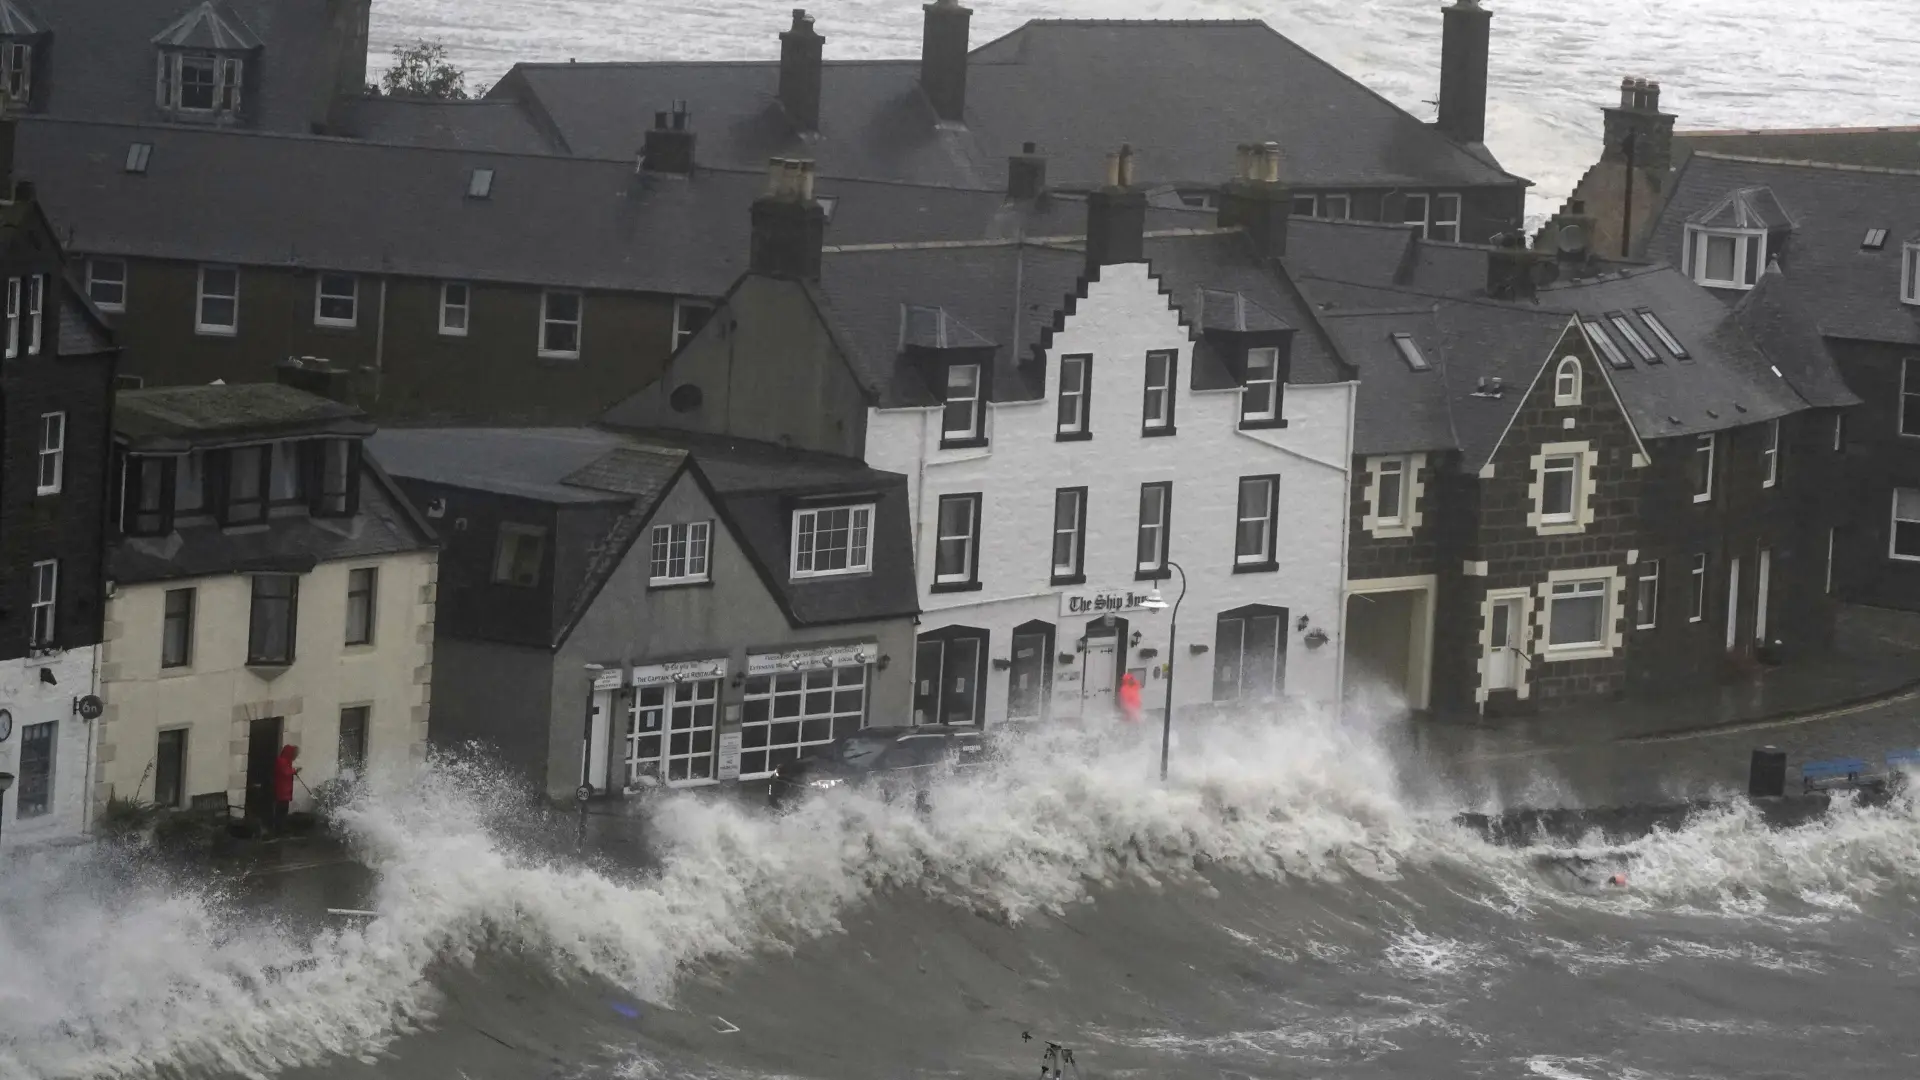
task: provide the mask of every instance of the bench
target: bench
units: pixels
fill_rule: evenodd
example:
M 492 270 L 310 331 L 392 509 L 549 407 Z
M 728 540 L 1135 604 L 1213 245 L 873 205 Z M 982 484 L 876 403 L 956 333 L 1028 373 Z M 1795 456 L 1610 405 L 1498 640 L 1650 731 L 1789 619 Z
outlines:
M 1801 767 L 1803 790 L 1809 793 L 1820 791 L 1858 787 L 1881 778 L 1869 773 L 1866 761 L 1855 758 L 1840 758 L 1821 761 L 1804 763 Z

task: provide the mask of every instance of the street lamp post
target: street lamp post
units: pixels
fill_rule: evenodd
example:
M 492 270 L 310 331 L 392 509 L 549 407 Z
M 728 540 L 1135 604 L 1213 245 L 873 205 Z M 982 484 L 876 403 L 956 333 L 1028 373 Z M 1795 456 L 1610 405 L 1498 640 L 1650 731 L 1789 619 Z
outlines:
M 13 785 L 15 777 L 12 773 L 0 772 L 0 823 L 4 822 L 5 795 Z
M 1167 648 L 1165 704 L 1163 712 L 1163 731 L 1160 766 L 1160 780 L 1167 780 L 1173 707 L 1174 671 L 1178 609 L 1188 586 L 1183 567 L 1169 559 L 1166 565 L 1179 573 L 1181 588 L 1171 608 Z M 1169 607 L 1156 585 L 1142 605 L 1145 609 L 1157 613 Z

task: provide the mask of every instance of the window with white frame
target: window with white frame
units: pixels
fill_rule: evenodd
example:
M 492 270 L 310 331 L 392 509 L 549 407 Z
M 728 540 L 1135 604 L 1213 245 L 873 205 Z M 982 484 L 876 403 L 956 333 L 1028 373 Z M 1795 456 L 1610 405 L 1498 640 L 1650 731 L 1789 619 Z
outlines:
M 120 312 L 125 310 L 127 294 L 127 265 L 124 260 L 99 258 L 87 259 L 86 268 L 87 291 L 90 299 L 103 311 Z
M 1327 220 L 1344 221 L 1350 217 L 1350 196 L 1345 194 L 1329 194 L 1321 196 L 1320 205 L 1321 217 Z
M 934 582 L 936 586 L 968 585 L 977 581 L 981 497 L 979 493 L 942 495 L 938 502 Z
M 244 77 L 244 60 L 238 57 L 225 57 L 207 53 L 189 53 L 172 50 L 159 52 L 156 85 L 156 101 L 164 109 L 211 113 L 235 113 L 241 108 Z
M 1716 434 L 1709 433 L 1697 436 L 1690 464 L 1692 502 L 1699 503 L 1710 501 L 1712 496 L 1716 443 Z
M 1374 507 L 1375 525 L 1391 527 L 1404 525 L 1406 517 L 1406 483 L 1407 459 L 1400 457 L 1379 458 L 1376 470 L 1377 494 Z
M 38 454 L 37 495 L 47 495 L 59 493 L 63 487 L 66 425 L 67 416 L 63 411 L 41 414 Z
M 1556 406 L 1578 406 L 1581 402 L 1581 367 L 1577 358 L 1569 356 L 1562 359 L 1556 367 L 1554 386 L 1554 402 Z
M 350 328 L 357 324 L 357 277 L 348 274 L 322 273 L 317 277 L 314 323 L 319 326 Z
M 196 310 L 196 331 L 201 334 L 231 336 L 237 332 L 238 300 L 238 270 L 231 267 L 203 266 L 199 270 Z
M 1242 477 L 1239 482 L 1235 552 L 1235 567 L 1272 566 L 1275 561 L 1275 540 L 1277 529 L 1277 491 L 1280 477 L 1274 475 Z
M 1052 574 L 1056 584 L 1083 578 L 1084 539 L 1086 516 L 1087 489 L 1083 487 L 1057 489 L 1056 494 L 1052 551 Z
M 1460 239 L 1461 199 L 1460 194 L 1444 193 L 1436 196 L 1434 203 L 1434 218 L 1430 234 L 1431 239 L 1448 242 L 1456 242 Z
M 1759 230 L 1721 230 L 1688 227 L 1685 254 L 1690 274 L 1697 283 L 1708 287 L 1750 289 L 1757 281 L 1766 259 L 1766 232 Z
M 1834 416 L 1832 449 L 1837 453 L 1844 453 L 1846 444 L 1846 414 L 1837 410 Z
M 714 305 L 708 301 L 685 299 L 675 299 L 672 347 L 676 351 L 702 329 L 714 311 Z
M 1660 572 L 1660 561 L 1647 559 L 1640 564 L 1635 584 L 1635 624 L 1637 629 L 1655 629 L 1657 624 Z
M 469 284 L 456 282 L 446 282 L 441 284 L 438 333 L 444 336 L 466 336 L 470 327 L 471 304 L 471 290 Z
M 983 403 L 981 369 L 979 364 L 949 364 L 946 369 L 944 383 L 944 400 L 942 424 L 942 442 L 949 443 L 978 439 L 982 435 Z
M 59 577 L 59 560 L 45 560 L 32 563 L 31 573 L 33 588 L 30 621 L 30 645 L 36 648 L 49 648 L 55 643 Z
M 1311 194 L 1295 194 L 1292 199 L 1290 212 L 1291 216 L 1305 218 L 1314 218 L 1318 216 L 1318 196 Z
M 1690 578 L 1689 622 L 1696 623 L 1703 621 L 1706 607 L 1708 580 L 1707 576 L 1708 554 L 1698 553 L 1693 556 L 1693 561 Z
M 525 587 L 536 587 L 541 579 L 544 561 L 544 543 L 546 531 L 543 527 L 507 522 L 499 526 L 491 579 L 493 583 Z
M 709 552 L 711 537 L 711 523 L 707 521 L 655 525 L 651 532 L 649 585 L 660 586 L 709 581 Z
M 1892 500 L 1892 518 L 1889 547 L 1889 557 L 1897 560 L 1920 561 L 1920 489 L 1899 488 L 1894 490 Z
M 1540 468 L 1540 523 L 1544 525 L 1569 524 L 1578 521 L 1578 505 L 1582 459 L 1578 454 L 1544 456 Z
M 790 574 L 793 578 L 800 578 L 866 572 L 871 570 L 871 532 L 874 508 L 872 504 L 811 508 L 795 511 L 793 518 Z
M 1920 242 L 1906 244 L 1903 248 L 1901 298 L 1904 303 L 1912 305 L 1920 305 Z
M 1609 600 L 1610 577 L 1586 580 L 1553 582 L 1550 586 L 1547 643 L 1549 650 L 1602 647 L 1607 643 L 1606 617 Z
M 23 294 L 23 283 L 20 277 L 11 277 L 6 281 L 6 329 L 5 356 L 10 359 L 18 357 L 21 343 L 21 322 Z
M 1776 418 L 1770 421 L 1766 426 L 1764 432 L 1763 461 L 1763 487 L 1775 487 L 1779 477 L 1781 426 L 1781 420 Z
M 1278 415 L 1278 347 L 1263 347 L 1249 349 L 1246 361 L 1246 376 L 1241 395 L 1241 420 L 1243 424 L 1275 421 Z
M 1902 360 L 1901 371 L 1899 424 L 1898 433 L 1903 436 L 1920 437 L 1920 357 L 1909 357 Z
M 1089 435 L 1088 406 L 1090 390 L 1090 355 L 1071 355 L 1061 357 L 1057 413 L 1057 435 L 1065 437 L 1083 437 Z
M 30 275 L 25 279 L 26 299 L 25 350 L 28 355 L 38 355 L 41 351 L 43 336 L 43 319 L 46 275 Z
M 1170 514 L 1171 482 L 1141 484 L 1137 539 L 1137 570 L 1142 575 L 1157 576 L 1165 572 L 1168 555 L 1167 540 Z
M 583 312 L 583 296 L 575 291 L 543 291 L 539 355 L 547 358 L 576 359 L 581 355 Z
M 1408 225 L 1415 226 L 1417 234 L 1423 238 L 1428 237 L 1429 205 L 1429 197 L 1425 194 L 1410 194 L 1405 196 L 1403 222 Z
M 1168 432 L 1174 429 L 1175 393 L 1174 389 L 1177 354 L 1171 351 L 1156 351 L 1147 353 L 1143 400 L 1143 432 Z
M 10 101 L 19 104 L 27 103 L 31 97 L 33 61 L 32 47 L 30 43 L 11 41 L 0 47 L 0 84 Z

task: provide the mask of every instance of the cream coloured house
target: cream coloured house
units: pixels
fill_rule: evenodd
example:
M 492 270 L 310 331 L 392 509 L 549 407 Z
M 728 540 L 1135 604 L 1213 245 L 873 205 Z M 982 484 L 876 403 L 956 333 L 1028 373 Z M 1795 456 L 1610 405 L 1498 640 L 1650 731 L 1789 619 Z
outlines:
M 303 787 L 295 787 L 295 808 L 308 804 L 312 790 L 346 771 L 408 763 L 424 753 L 431 679 L 437 546 L 430 528 L 361 448 L 374 429 L 357 408 L 284 384 L 152 388 L 120 394 L 114 419 L 120 454 L 120 538 L 109 556 L 109 592 L 101 669 L 102 716 L 94 797 L 99 804 L 115 796 L 172 808 L 225 804 L 257 817 L 270 811 L 272 762 L 284 744 L 300 746 Z

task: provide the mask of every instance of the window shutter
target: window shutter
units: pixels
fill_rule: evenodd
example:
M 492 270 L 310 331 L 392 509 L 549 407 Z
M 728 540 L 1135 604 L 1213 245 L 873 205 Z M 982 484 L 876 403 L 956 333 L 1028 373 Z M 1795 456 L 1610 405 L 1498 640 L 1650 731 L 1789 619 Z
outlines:
M 173 103 L 173 83 L 174 55 L 163 51 L 157 55 L 156 94 L 156 104 L 162 108 L 170 108 Z
M 221 60 L 220 73 L 221 108 L 238 113 L 242 104 L 242 90 L 243 62 L 239 59 L 230 58 Z

